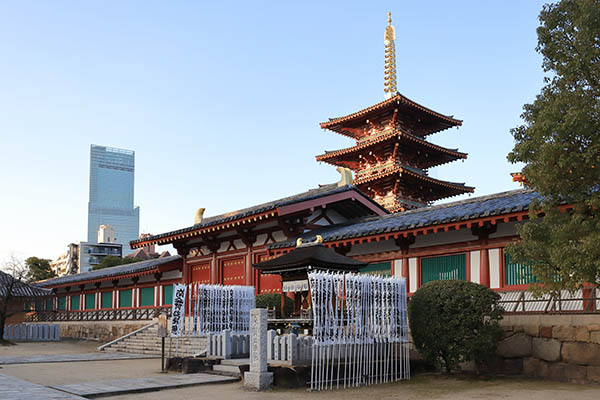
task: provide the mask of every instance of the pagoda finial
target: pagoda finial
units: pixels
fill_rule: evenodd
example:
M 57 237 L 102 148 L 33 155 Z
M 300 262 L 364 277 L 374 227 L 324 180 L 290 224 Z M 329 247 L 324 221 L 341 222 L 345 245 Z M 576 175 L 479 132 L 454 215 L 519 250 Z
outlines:
M 384 40 L 385 48 L 385 62 L 384 69 L 385 73 L 384 78 L 384 88 L 385 98 L 389 99 L 397 92 L 396 81 L 395 41 L 395 29 L 391 24 L 391 12 L 388 12 L 388 25 L 385 30 Z

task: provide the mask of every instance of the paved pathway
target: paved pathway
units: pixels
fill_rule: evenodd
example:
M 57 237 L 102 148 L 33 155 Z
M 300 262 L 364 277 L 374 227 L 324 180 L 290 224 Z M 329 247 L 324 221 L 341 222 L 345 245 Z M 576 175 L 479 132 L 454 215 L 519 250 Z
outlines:
M 32 383 L 16 378 L 2 374 L 0 374 L 0 399 L 7 400 L 36 400 L 59 399 L 83 399 L 85 398 L 75 395 L 74 395 Z
M 18 364 L 39 363 L 71 362 L 84 361 L 122 360 L 133 359 L 160 358 L 159 356 L 150 354 L 120 353 L 104 352 L 96 352 L 98 353 L 53 354 L 29 356 L 0 356 L 0 365 Z
M 88 398 L 106 396 L 155 391 L 165 389 L 171 389 L 205 384 L 218 383 L 224 383 L 237 382 L 239 378 L 228 377 L 224 376 L 201 373 L 193 374 L 168 374 L 146 378 L 101 381 L 55 386 L 53 387 L 59 390 Z

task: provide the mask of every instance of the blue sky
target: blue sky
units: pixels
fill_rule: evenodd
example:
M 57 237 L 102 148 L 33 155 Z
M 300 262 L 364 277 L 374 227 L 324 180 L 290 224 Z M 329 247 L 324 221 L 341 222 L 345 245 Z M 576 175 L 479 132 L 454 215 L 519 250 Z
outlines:
M 422 1 L 418 2 L 340 1 L 271 2 L 129 1 L 125 2 L 75 1 L 8 1 L 0 3 L 0 174 L 1 188 L 0 262 L 11 256 L 56 258 L 70 242 L 86 239 L 90 143 L 136 150 L 135 203 L 141 207 L 141 231 L 155 234 L 192 225 L 196 208 L 205 207 L 207 217 L 292 194 L 339 179 L 334 167 L 315 162 L 314 155 L 352 145 L 349 139 L 320 129 L 319 122 L 359 110 L 383 100 L 383 36 L 387 12 L 391 10 L 397 36 L 396 47 L 399 92 L 439 112 L 464 120 L 463 126 L 430 136 L 432 142 L 469 153 L 469 159 L 430 170 L 432 176 L 476 186 L 475 196 L 518 188 L 508 174 L 520 168 L 505 161 L 514 143 L 508 130 L 519 124 L 523 104 L 533 101 L 544 82 L 540 55 L 535 52 L 538 17 L 543 1 Z

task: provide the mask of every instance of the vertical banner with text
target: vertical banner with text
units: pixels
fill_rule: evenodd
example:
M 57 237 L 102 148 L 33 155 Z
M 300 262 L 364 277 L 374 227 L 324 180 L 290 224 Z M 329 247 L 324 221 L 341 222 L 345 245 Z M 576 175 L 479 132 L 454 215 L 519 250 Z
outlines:
M 187 285 L 181 284 L 174 284 L 173 287 L 172 315 L 171 322 L 171 337 L 178 337 L 182 334 L 183 324 L 185 316 L 185 312 L 186 294 Z

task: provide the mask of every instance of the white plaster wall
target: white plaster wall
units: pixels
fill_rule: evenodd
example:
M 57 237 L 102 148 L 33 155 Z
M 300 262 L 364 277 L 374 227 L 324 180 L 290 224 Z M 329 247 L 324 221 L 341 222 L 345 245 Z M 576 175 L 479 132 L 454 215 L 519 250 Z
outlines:
M 273 233 L 273 235 L 272 235 L 276 242 L 284 241 L 287 240 L 286 236 L 280 231 L 276 231 L 278 232 Z
M 500 249 L 490 249 L 489 252 L 490 277 L 490 286 L 492 289 L 499 288 L 500 286 Z
M 393 261 L 394 265 L 394 277 L 398 277 L 396 278 L 402 277 L 402 261 L 401 259 L 399 260 L 395 260 Z
M 384 241 L 381 241 L 366 243 L 352 245 L 351 251 L 348 254 L 348 256 L 352 256 L 366 254 L 370 254 L 388 251 L 394 251 L 399 250 L 399 247 L 395 244 L 394 240 L 388 240 Z
M 470 272 L 471 282 L 480 283 L 480 251 L 474 251 L 470 252 Z
M 140 277 L 139 282 L 140 283 L 155 282 L 156 280 L 156 279 L 153 274 L 149 275 L 145 275 Z
M 234 240 L 234 246 L 238 249 L 246 249 L 246 247 L 242 240 L 240 239 L 236 239 L 238 240 Z
M 416 236 L 416 239 L 414 244 L 409 247 L 416 248 L 439 245 L 460 242 L 473 240 L 477 239 L 472 234 L 470 229 L 461 229 L 457 231 L 447 231 L 449 232 L 440 231 L 437 233 L 430 233 L 426 235 L 420 235 Z
M 497 224 L 497 231 L 489 236 L 491 238 L 496 238 L 500 237 L 516 235 L 516 226 L 522 224 L 522 222 L 510 221 L 512 222 L 505 223 L 501 223 Z
M 409 292 L 415 292 L 417 289 L 417 258 L 410 258 L 409 261 Z
M 259 234 L 261 235 L 257 235 L 257 237 L 256 244 L 260 245 L 264 245 L 263 244 L 267 238 L 268 235 L 266 234 Z
M 182 274 L 182 271 L 178 270 L 171 270 L 173 271 L 168 271 L 162 274 L 161 280 L 168 280 L 172 279 L 181 278 Z

